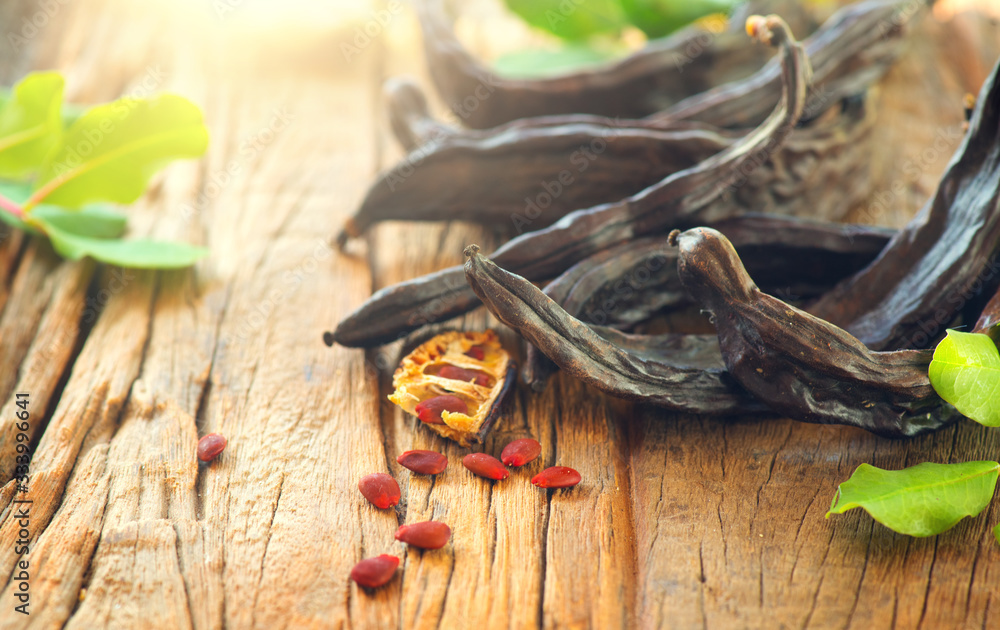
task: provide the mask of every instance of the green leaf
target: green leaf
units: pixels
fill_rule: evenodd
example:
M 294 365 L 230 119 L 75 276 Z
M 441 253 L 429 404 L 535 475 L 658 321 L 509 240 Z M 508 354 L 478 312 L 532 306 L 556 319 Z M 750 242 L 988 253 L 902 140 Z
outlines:
M 568 40 L 582 40 L 596 34 L 616 34 L 628 23 L 618 1 L 614 0 L 588 0 L 584 2 L 575 2 L 567 0 L 506 0 L 507 7 L 531 25 Z
M 643 31 L 651 38 L 663 37 L 703 17 L 717 13 L 727 13 L 742 0 L 621 0 L 621 5 L 629 21 Z
M 58 73 L 46 72 L 27 75 L 14 87 L 10 99 L 5 101 L 0 109 L 0 177 L 20 177 L 38 170 L 44 159 L 59 142 L 62 134 L 61 110 L 64 80 Z
M 182 243 L 161 242 L 146 240 L 125 240 L 94 238 L 68 232 L 45 220 L 33 217 L 49 237 L 55 250 L 62 256 L 73 261 L 88 256 L 105 263 L 131 268 L 160 269 L 188 267 L 209 253 L 207 249 Z
M 105 201 L 127 204 L 134 202 L 143 194 L 150 178 L 173 159 L 200 157 L 207 148 L 208 134 L 197 106 L 180 96 L 164 95 L 150 100 L 125 99 L 92 108 L 77 119 L 67 131 L 62 144 L 48 158 L 43 166 L 28 206 L 44 203 L 74 208 L 96 201 Z
M 985 334 L 969 333 L 948 330 L 945 338 L 938 344 L 929 367 L 929 377 L 932 385 L 940 397 L 953 405 L 963 414 L 981 424 L 992 427 L 1000 426 L 1000 355 L 993 340 Z
M 896 532 L 916 537 L 932 536 L 948 530 L 964 517 L 978 515 L 990 502 L 997 482 L 1000 463 L 989 461 L 977 461 L 958 464 L 924 463 L 898 471 L 887 471 L 862 463 L 847 481 L 840 484 L 826 518 L 861 506 L 876 520 Z
M 75 235 L 103 239 L 112 239 L 120 237 L 125 231 L 127 220 L 125 215 L 115 211 L 107 206 L 98 204 L 91 204 L 79 210 L 70 210 L 54 206 L 44 205 L 35 207 L 28 216 L 33 220 L 41 221 L 58 229 Z

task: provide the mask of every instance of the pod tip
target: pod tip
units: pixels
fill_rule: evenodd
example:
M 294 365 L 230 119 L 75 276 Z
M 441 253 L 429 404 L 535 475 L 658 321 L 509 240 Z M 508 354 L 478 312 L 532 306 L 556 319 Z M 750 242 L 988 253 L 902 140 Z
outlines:
M 675 229 L 668 234 L 667 238 L 667 242 L 669 246 L 673 247 L 677 247 L 677 240 L 680 234 L 681 234 L 681 230 Z
M 464 255 L 469 258 L 473 257 L 475 255 L 480 251 L 480 247 L 476 244 L 469 244 L 464 250 Z

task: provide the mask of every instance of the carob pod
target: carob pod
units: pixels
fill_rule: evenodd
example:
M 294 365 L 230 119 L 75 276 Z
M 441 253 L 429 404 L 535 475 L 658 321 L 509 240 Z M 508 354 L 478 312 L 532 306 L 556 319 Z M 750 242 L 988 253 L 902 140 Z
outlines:
M 668 38 L 651 42 L 646 48 L 620 63 L 596 70 L 547 79 L 513 80 L 498 77 L 465 51 L 445 21 L 438 0 L 417 3 L 428 62 L 438 92 L 467 127 L 489 128 L 520 118 L 549 116 L 566 113 L 586 113 L 625 118 L 648 117 L 661 120 L 700 120 L 719 127 L 738 128 L 758 125 L 779 98 L 779 70 L 774 62 L 759 71 L 765 59 L 731 32 L 713 35 L 708 46 L 704 46 L 705 32 L 693 26 Z M 902 49 L 900 42 L 910 19 L 923 8 L 922 0 L 878 0 L 856 3 L 837 12 L 806 40 L 809 57 L 815 57 L 816 82 L 819 86 L 808 108 L 810 119 L 836 100 L 853 94 L 885 72 Z M 781 10 L 765 9 L 769 13 L 794 14 L 794 8 L 786 4 Z M 799 20 L 792 32 L 807 33 L 807 20 Z M 691 56 L 692 43 L 702 53 Z M 744 78 L 758 70 L 751 80 Z
M 911 23 L 921 16 L 926 3 L 922 0 L 870 0 L 851 4 L 831 16 L 804 44 L 813 69 L 812 90 L 803 119 L 808 121 L 833 103 L 862 91 L 867 85 L 881 77 L 903 49 L 902 43 Z M 766 116 L 778 98 L 780 79 L 778 64 L 772 59 L 762 70 L 746 80 L 725 85 L 719 85 L 688 98 L 649 118 L 664 121 L 695 120 L 726 128 L 740 128 L 756 124 Z
M 715 227 L 732 241 L 752 276 L 763 278 L 762 289 L 798 299 L 816 296 L 872 261 L 895 232 L 890 229 L 870 226 L 827 223 L 796 218 L 749 214 L 718 223 Z M 648 320 L 654 314 L 690 304 L 690 299 L 676 274 L 676 250 L 662 236 L 643 238 L 605 250 L 576 264 L 546 286 L 544 292 L 570 314 L 587 324 L 627 329 Z M 556 368 L 536 347 L 528 345 L 521 374 L 537 390 Z
M 465 126 L 475 128 L 493 127 L 518 118 L 567 113 L 585 113 L 636 118 L 655 112 L 715 85 L 744 77 L 760 68 L 768 58 L 766 52 L 752 47 L 736 32 L 710 33 L 700 26 L 691 26 L 667 38 L 652 41 L 643 49 L 622 60 L 598 68 L 543 79 L 511 79 L 499 77 L 465 50 L 448 23 L 440 0 L 419 0 L 415 5 L 423 32 L 424 48 L 431 74 L 438 92 Z M 797 27 L 808 28 L 809 16 L 793 4 L 785 3 L 782 9 L 797 18 Z
M 386 102 L 391 128 L 397 140 L 405 150 L 411 151 L 433 140 L 438 140 L 461 133 L 458 128 L 439 121 L 430 114 L 425 95 L 414 79 L 407 77 L 395 77 L 386 80 L 383 84 L 383 96 Z
M 744 392 L 740 386 L 726 377 L 723 369 L 694 368 L 656 361 L 618 346 L 601 337 L 585 324 L 570 316 L 526 279 L 499 268 L 480 254 L 476 245 L 470 245 L 466 250 L 465 272 L 470 285 L 487 307 L 497 318 L 516 330 L 572 376 L 599 390 L 621 398 L 649 402 L 678 411 L 713 415 L 762 413 L 766 411 L 763 405 Z
M 519 233 L 546 227 L 574 210 L 628 197 L 731 146 L 740 140 L 740 135 L 698 123 L 682 122 L 674 129 L 637 126 L 638 121 L 618 121 L 596 117 L 551 117 L 552 125 L 508 125 L 492 130 L 455 133 L 421 115 L 393 114 L 394 129 L 408 121 L 396 134 L 404 142 L 424 141 L 399 163 L 380 174 L 353 215 L 346 222 L 336 240 L 341 247 L 377 222 L 389 220 L 433 221 L 464 220 Z M 718 203 L 738 205 L 747 210 L 784 214 L 807 212 L 811 218 L 839 219 L 868 195 L 870 177 L 863 163 L 875 117 L 860 95 L 807 126 L 797 128 L 763 168 L 754 168 L 728 198 Z M 392 83 L 399 101 L 420 101 L 418 89 L 412 84 Z
M 967 132 L 932 197 L 917 216 L 896 235 L 872 264 L 841 283 L 808 308 L 809 312 L 846 329 L 873 349 L 923 348 L 931 343 L 963 308 L 975 316 L 1000 283 L 1000 150 L 1000 64 L 999 60 L 981 90 Z
M 693 298 L 711 313 L 728 371 L 746 390 L 780 414 L 800 421 L 857 426 L 887 437 L 907 437 L 934 430 L 961 417 L 955 409 L 937 396 L 929 381 L 927 369 L 932 356 L 929 351 L 908 350 L 891 352 L 874 352 L 844 330 L 761 292 L 747 273 L 731 243 L 721 233 L 708 227 L 671 232 L 670 242 L 678 246 L 678 274 Z
M 716 221 L 743 213 L 737 205 L 712 205 L 744 177 L 743 172 L 765 162 L 787 137 L 798 120 L 804 106 L 809 64 L 801 45 L 796 43 L 779 17 L 753 17 L 756 38 L 781 49 L 784 89 L 778 105 L 766 121 L 729 148 L 624 200 L 573 212 L 550 227 L 515 238 L 499 248 L 492 257 L 496 263 L 532 280 L 543 280 L 554 277 L 575 263 L 606 248 L 630 241 L 637 236 L 664 233 L 673 227 Z M 368 347 L 394 340 L 424 325 L 446 320 L 470 310 L 479 304 L 476 297 L 464 283 L 462 267 L 455 267 L 382 289 L 340 323 L 334 333 L 325 335 L 323 340 L 353 347 Z
M 516 379 L 516 365 L 500 344 L 494 331 L 481 332 L 453 331 L 434 336 L 404 357 L 393 376 L 394 391 L 388 399 L 419 419 L 430 429 L 465 446 L 480 442 L 501 417 L 505 400 Z

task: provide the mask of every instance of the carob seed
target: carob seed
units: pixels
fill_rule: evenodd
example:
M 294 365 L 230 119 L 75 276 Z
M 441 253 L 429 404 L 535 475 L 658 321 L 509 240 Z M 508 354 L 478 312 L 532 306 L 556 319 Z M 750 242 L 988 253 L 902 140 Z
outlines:
M 487 387 L 490 385 L 490 378 L 487 374 L 474 370 L 462 368 L 456 366 L 446 365 L 441 368 L 437 375 L 443 378 L 465 382 L 472 382 L 477 385 Z
M 377 588 L 387 583 L 393 576 L 400 561 L 398 557 L 384 554 L 363 560 L 356 564 L 351 571 L 350 578 L 361 586 L 369 588 Z
M 443 454 L 427 450 L 409 450 L 397 457 L 397 463 L 410 470 L 419 474 L 434 475 L 438 474 L 444 471 L 447 465 L 448 461 L 447 457 Z
M 563 466 L 555 466 L 546 469 L 532 478 L 531 483 L 541 488 L 563 488 L 575 486 L 581 481 L 581 477 L 580 473 L 571 468 Z
M 197 450 L 198 459 L 203 462 L 210 462 L 220 455 L 227 445 L 227 440 L 223 435 L 216 433 L 210 433 L 201 438 L 198 443 Z
M 504 465 L 509 466 L 522 466 L 532 461 L 538 457 L 541 452 L 541 446 L 539 442 L 530 438 L 522 438 L 510 442 L 503 450 L 501 454 L 501 460 Z
M 462 462 L 465 467 L 476 475 L 490 479 L 497 480 L 505 479 L 509 476 L 509 472 L 504 466 L 502 462 L 491 456 L 484 453 L 470 453 L 463 458 Z
M 468 406 L 462 399 L 452 395 L 442 395 L 422 401 L 416 405 L 415 410 L 419 419 L 423 422 L 430 424 L 444 424 L 442 417 L 442 412 L 446 411 L 454 413 L 459 413 L 468 414 Z
M 362 494 L 367 500 L 380 509 L 388 508 L 395 505 L 399 502 L 401 495 L 400 489 L 396 481 L 389 475 L 385 473 L 376 473 L 367 475 L 360 480 L 358 486 Z
M 465 355 L 475 359 L 481 361 L 485 359 L 485 352 L 482 346 L 471 346 L 465 353 Z
M 439 549 L 447 543 L 451 535 L 450 527 L 445 523 L 434 521 L 427 521 L 400 526 L 395 535 L 395 539 L 408 545 L 425 549 Z

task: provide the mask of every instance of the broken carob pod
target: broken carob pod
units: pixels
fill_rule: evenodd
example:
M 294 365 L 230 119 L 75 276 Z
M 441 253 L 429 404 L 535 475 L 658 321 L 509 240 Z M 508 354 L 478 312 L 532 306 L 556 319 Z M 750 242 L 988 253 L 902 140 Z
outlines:
M 595 388 L 618 397 L 657 404 L 673 410 L 703 414 L 748 414 L 765 412 L 765 408 L 742 390 L 740 386 L 726 378 L 724 370 L 683 367 L 654 361 L 621 348 L 601 337 L 586 325 L 570 316 L 531 283 L 522 277 L 504 271 L 480 254 L 476 245 L 470 245 L 466 250 L 465 272 L 470 286 L 494 315 L 537 347 L 569 374 Z
M 391 128 L 397 140 L 405 150 L 411 151 L 433 140 L 438 140 L 461 133 L 458 128 L 439 121 L 430 114 L 426 98 L 416 81 L 409 77 L 394 77 L 386 80 L 383 85 L 383 93 L 387 106 Z
M 567 113 L 591 113 L 614 117 L 637 118 L 655 112 L 712 86 L 747 76 L 762 66 L 767 59 L 766 52 L 751 47 L 737 32 L 710 33 L 700 26 L 691 26 L 667 38 L 652 41 L 643 49 L 622 60 L 594 69 L 542 79 L 512 79 L 500 77 L 469 54 L 456 37 L 445 16 L 441 0 L 419 0 L 415 5 L 423 32 L 424 48 L 431 75 L 439 94 L 466 127 L 489 128 L 520 118 Z M 808 13 L 786 2 L 785 7 L 804 29 L 810 21 Z
M 963 309 L 975 317 L 1000 283 L 1000 112 L 1000 64 L 999 60 L 979 93 L 968 131 L 948 166 L 933 196 L 917 216 L 901 229 L 872 264 L 843 281 L 806 310 L 847 330 L 873 349 L 921 348 L 929 346 Z
M 531 280 L 545 280 L 556 276 L 577 262 L 602 250 L 632 240 L 638 235 L 666 234 L 673 227 L 695 223 L 709 223 L 744 213 L 736 204 L 712 204 L 745 177 L 745 172 L 764 162 L 786 139 L 801 114 L 804 103 L 809 65 L 801 45 L 794 41 L 780 17 L 751 17 L 758 26 L 754 33 L 761 41 L 780 47 L 784 81 L 783 96 L 773 113 L 765 122 L 728 148 L 690 168 L 673 174 L 655 185 L 621 201 L 574 212 L 547 228 L 522 235 L 501 246 L 492 256 L 494 262 Z M 332 334 L 324 335 L 324 341 L 354 347 L 368 347 L 394 340 L 427 324 L 443 321 L 471 310 L 480 303 L 464 282 L 462 267 L 455 267 L 382 289 L 340 323 Z
M 960 417 L 956 410 L 938 397 L 928 379 L 929 351 L 875 352 L 841 329 L 760 291 L 747 273 L 731 243 L 720 232 L 706 227 L 672 232 L 669 240 L 679 248 L 678 274 L 693 298 L 710 313 L 717 330 L 720 348 L 730 375 L 748 392 L 780 414 L 799 421 L 857 426 L 887 437 L 908 437 L 940 428 Z
M 403 359 L 393 376 L 394 391 L 388 399 L 419 419 L 430 429 L 465 446 L 481 442 L 490 429 L 496 424 L 502 412 L 502 405 L 516 378 L 516 365 L 500 344 L 494 331 L 488 330 L 484 332 L 448 332 L 435 336 L 416 348 Z

